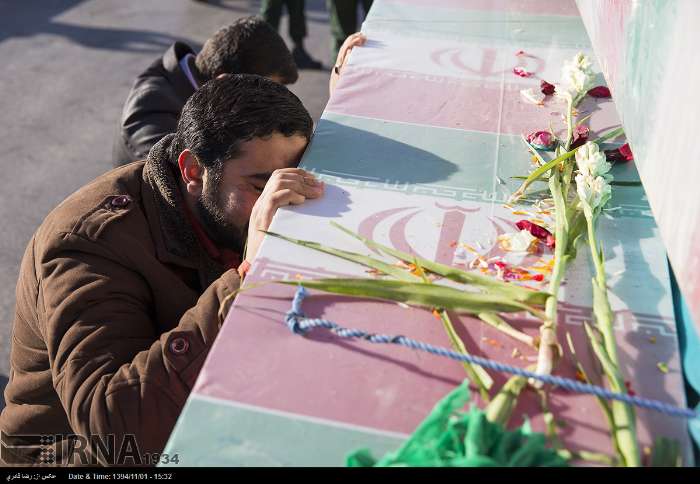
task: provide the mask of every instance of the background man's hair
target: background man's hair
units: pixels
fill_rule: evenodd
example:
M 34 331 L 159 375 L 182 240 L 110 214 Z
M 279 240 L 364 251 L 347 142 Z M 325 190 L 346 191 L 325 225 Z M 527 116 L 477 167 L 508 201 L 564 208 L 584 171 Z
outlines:
M 189 149 L 213 176 L 221 175 L 224 161 L 240 156 L 240 143 L 259 137 L 263 138 L 277 132 L 287 136 L 300 135 L 309 140 L 312 134 L 313 124 L 311 117 L 299 99 L 284 86 L 261 76 L 245 74 L 237 74 L 214 79 L 206 83 L 189 98 L 182 111 L 171 148 L 170 161 L 176 165 L 179 154 L 185 149 Z
M 263 76 L 269 76 L 275 74 L 281 77 L 283 83 L 288 84 L 296 82 L 298 75 L 297 67 L 290 52 L 281 36 L 261 17 L 253 16 L 240 19 L 231 25 L 221 28 L 209 39 L 205 43 L 201 51 L 196 57 L 195 62 L 198 70 L 208 79 L 212 79 L 221 74 L 228 73 L 234 74 L 241 73 L 255 74 Z

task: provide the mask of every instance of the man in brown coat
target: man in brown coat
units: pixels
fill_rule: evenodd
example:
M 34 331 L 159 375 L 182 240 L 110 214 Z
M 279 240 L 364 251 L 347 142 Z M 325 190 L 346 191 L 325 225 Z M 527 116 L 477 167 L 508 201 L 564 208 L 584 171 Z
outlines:
M 298 98 L 280 84 L 254 75 L 234 75 L 212 80 L 195 92 L 185 105 L 176 133 L 166 136 L 152 148 L 146 162 L 135 162 L 103 175 L 70 196 L 48 215 L 28 244 L 20 268 L 12 336 L 10 381 L 4 393 L 7 405 L 0 416 L 3 464 L 52 464 L 63 465 L 154 464 L 154 455 L 163 449 L 222 323 L 217 314 L 223 299 L 239 286 L 240 274 L 256 254 L 263 234 L 278 207 L 322 196 L 324 186 L 309 173 L 296 167 L 311 137 L 312 120 Z M 241 265 L 241 254 L 247 237 L 247 249 Z

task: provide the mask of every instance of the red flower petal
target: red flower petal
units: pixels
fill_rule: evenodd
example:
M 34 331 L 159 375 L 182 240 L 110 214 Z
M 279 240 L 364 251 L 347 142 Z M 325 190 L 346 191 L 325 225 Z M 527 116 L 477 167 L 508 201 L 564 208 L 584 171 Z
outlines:
M 554 143 L 554 138 L 550 132 L 546 131 L 537 131 L 528 135 L 526 139 L 529 143 L 533 144 L 536 148 L 541 149 L 548 149 L 552 147 Z
M 525 55 L 525 51 L 521 50 L 520 50 L 514 55 L 518 56 Z
M 539 282 L 543 281 L 544 277 L 544 275 L 542 274 L 536 274 L 531 278 L 534 280 L 538 282 Z
M 609 98 L 611 97 L 611 93 L 608 87 L 604 86 L 598 86 L 591 89 L 587 92 L 587 94 L 595 98 Z
M 570 149 L 573 149 L 586 143 L 587 142 L 590 131 L 588 127 L 581 125 L 579 125 L 574 128 L 573 133 L 573 139 L 571 144 Z
M 520 230 L 525 230 L 529 231 L 531 235 L 537 238 L 546 244 L 549 248 L 554 248 L 555 243 L 554 236 L 545 228 L 533 223 L 528 220 L 520 220 L 514 225 Z
M 630 161 L 634 159 L 634 157 L 630 147 L 628 143 L 626 143 L 620 147 L 619 151 L 626 161 Z
M 626 161 L 619 149 L 615 149 L 611 150 L 604 150 L 604 152 L 606 156 L 606 160 L 612 163 L 617 163 L 624 162 Z
M 554 94 L 555 90 L 555 85 L 551 84 L 544 80 L 542 80 L 540 85 L 541 89 L 541 92 L 546 95 L 550 95 Z
M 627 143 L 617 149 L 611 150 L 605 150 L 606 160 L 615 163 L 622 163 L 633 160 L 633 155 L 631 149 Z
M 513 73 L 518 76 L 526 78 L 532 76 L 532 73 L 528 72 L 528 71 L 521 67 L 514 67 L 513 69 Z
M 547 236 L 545 242 L 546 246 L 552 249 L 556 248 L 555 247 L 555 237 L 551 234 Z

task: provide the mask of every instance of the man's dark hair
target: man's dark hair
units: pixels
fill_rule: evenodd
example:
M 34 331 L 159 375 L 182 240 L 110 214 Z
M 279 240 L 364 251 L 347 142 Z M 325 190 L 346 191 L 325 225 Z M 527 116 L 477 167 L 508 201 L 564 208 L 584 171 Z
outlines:
M 278 75 L 285 84 L 295 83 L 298 78 L 297 67 L 289 50 L 280 35 L 261 17 L 254 16 L 240 19 L 231 25 L 219 29 L 204 45 L 201 51 L 196 57 L 195 62 L 198 70 L 206 79 L 212 79 L 221 74 L 227 73 L 232 74 L 244 73 L 265 76 Z
M 214 79 L 206 83 L 190 97 L 183 108 L 171 149 L 171 162 L 177 164 L 179 153 L 188 148 L 215 178 L 222 173 L 224 161 L 238 157 L 241 143 L 256 138 L 264 138 L 277 132 L 287 136 L 300 135 L 309 140 L 313 129 L 312 119 L 300 100 L 284 86 L 261 76 L 245 74 L 237 74 Z

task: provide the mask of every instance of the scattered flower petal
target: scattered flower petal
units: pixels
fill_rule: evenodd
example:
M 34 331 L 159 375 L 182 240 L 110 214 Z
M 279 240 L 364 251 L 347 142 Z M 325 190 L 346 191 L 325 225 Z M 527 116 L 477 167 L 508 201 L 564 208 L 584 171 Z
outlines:
M 556 89 L 555 85 L 551 84 L 544 80 L 542 80 L 540 84 L 540 89 L 543 95 L 550 95 L 554 94 Z
M 532 73 L 523 68 L 518 66 L 513 68 L 513 73 L 518 76 L 520 77 L 527 78 L 532 76 Z
M 588 90 L 587 94 L 592 97 L 597 98 L 609 98 L 611 97 L 611 93 L 608 87 L 604 86 L 598 86 Z
M 545 95 L 538 91 L 533 88 L 528 88 L 530 89 L 525 89 L 520 91 L 521 98 L 525 101 L 532 104 L 538 105 L 542 105 L 545 98 Z
M 588 139 L 590 131 L 589 128 L 583 125 L 578 125 L 573 129 L 572 138 L 572 143 L 569 149 L 573 149 L 586 143 Z
M 491 346 L 500 348 L 503 346 L 498 341 L 492 338 L 487 338 L 485 342 Z
M 555 143 L 555 138 L 550 132 L 546 131 L 537 131 L 528 135 L 526 139 L 531 144 L 537 149 L 546 150 L 553 150 Z
M 648 339 L 648 340 L 651 344 L 655 344 L 657 340 L 655 336 L 650 336 Z
M 662 373 L 667 374 L 669 370 L 667 364 L 663 362 L 658 362 L 657 365 L 657 367 Z
M 548 230 L 530 221 L 526 220 L 521 220 L 516 223 L 516 227 L 522 231 L 524 230 L 529 232 L 533 236 L 540 240 L 544 243 L 550 248 L 554 248 L 555 244 L 554 237 Z
M 604 154 L 605 153 L 607 160 L 613 163 L 622 163 L 633 160 L 634 156 L 628 143 L 625 144 L 616 149 L 610 150 L 605 150 Z
M 625 160 L 630 161 L 634 159 L 634 157 L 630 147 L 628 143 L 623 144 L 619 149 L 620 153 L 624 156 Z
M 520 50 L 514 55 L 518 56 L 525 55 L 525 51 L 521 50 Z
M 527 230 L 522 230 L 519 232 L 500 235 L 498 238 L 499 245 L 503 250 L 511 252 L 527 252 L 532 253 L 536 252 L 539 239 L 535 237 Z

